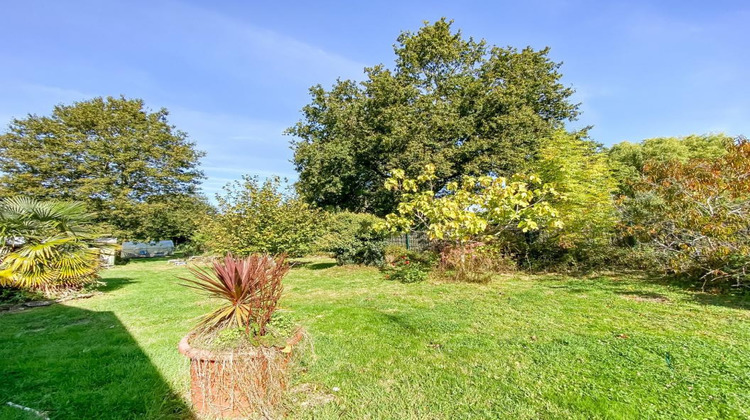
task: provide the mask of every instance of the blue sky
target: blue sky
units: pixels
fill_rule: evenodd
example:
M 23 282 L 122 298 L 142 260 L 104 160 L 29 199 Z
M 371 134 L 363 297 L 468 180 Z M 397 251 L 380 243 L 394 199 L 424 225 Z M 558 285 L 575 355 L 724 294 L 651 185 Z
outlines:
M 361 79 L 363 67 L 381 63 L 392 66 L 394 41 L 401 30 L 417 30 L 423 21 L 449 17 L 464 34 L 502 46 L 552 47 L 551 58 L 563 63 L 564 82 L 578 90 L 574 99 L 582 104 L 583 113 L 576 126 L 594 125 L 591 137 L 607 145 L 626 140 L 710 132 L 750 135 L 750 37 L 745 29 L 750 21 L 750 1 L 580 1 L 570 0 L 410 2 L 406 0 L 370 2 L 341 1 L 269 2 L 233 1 L 16 1 L 5 2 L 0 30 L 0 124 L 29 113 L 48 114 L 53 105 L 107 95 L 143 98 L 151 109 L 169 108 L 171 122 L 190 136 L 207 155 L 202 166 L 208 176 L 203 189 L 210 195 L 242 174 L 268 175 L 277 174 L 295 179 L 288 139 L 280 133 L 299 119 L 299 109 L 310 100 L 306 90 L 317 82 L 329 87 L 337 77 Z

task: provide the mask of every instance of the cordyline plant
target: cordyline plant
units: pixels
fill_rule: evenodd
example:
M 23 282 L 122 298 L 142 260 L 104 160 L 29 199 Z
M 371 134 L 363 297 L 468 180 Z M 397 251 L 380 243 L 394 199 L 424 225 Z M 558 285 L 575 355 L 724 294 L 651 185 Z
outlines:
M 283 289 L 282 280 L 290 268 L 285 255 L 274 257 L 269 255 L 255 254 L 243 258 L 235 257 L 229 254 L 222 260 L 214 261 L 211 268 L 190 267 L 189 269 L 196 279 L 180 278 L 188 283 L 184 285 L 199 290 L 223 301 L 223 305 L 205 316 L 195 329 L 200 332 L 216 331 L 228 327 L 245 328 L 248 333 L 252 330 L 259 336 L 266 334 L 266 327 L 277 307 Z

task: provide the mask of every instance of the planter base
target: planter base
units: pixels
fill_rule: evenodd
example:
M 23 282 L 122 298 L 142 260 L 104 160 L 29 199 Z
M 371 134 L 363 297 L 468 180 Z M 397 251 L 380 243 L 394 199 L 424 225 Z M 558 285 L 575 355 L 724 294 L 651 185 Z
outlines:
M 261 413 L 270 414 L 281 400 L 287 384 L 287 368 L 292 352 L 275 347 L 238 351 L 211 351 L 193 348 L 189 345 L 190 336 L 185 336 L 178 346 L 180 352 L 190 359 L 191 389 L 191 400 L 197 413 L 222 418 L 246 418 L 251 415 Z M 304 334 L 300 328 L 287 342 L 287 349 L 292 349 L 302 341 Z

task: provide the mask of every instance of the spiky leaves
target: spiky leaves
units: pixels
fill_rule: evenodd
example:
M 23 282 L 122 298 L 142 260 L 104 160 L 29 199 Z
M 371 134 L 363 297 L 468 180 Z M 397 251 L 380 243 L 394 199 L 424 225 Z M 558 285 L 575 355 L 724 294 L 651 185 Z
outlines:
M 189 267 L 195 279 L 181 278 L 188 283 L 184 285 L 198 290 L 222 301 L 222 305 L 204 317 L 195 329 L 200 332 L 214 331 L 228 327 L 245 328 L 249 333 L 252 329 L 259 337 L 266 333 L 266 326 L 277 307 L 283 289 L 282 280 L 289 270 L 285 255 L 274 257 L 268 255 L 254 254 L 244 258 L 237 258 L 229 254 L 222 260 L 215 261 L 210 268 Z
M 89 228 L 93 217 L 87 212 L 83 204 L 75 202 L 41 201 L 26 197 L 14 197 L 0 201 L 0 285 L 49 290 L 81 285 L 96 279 L 100 266 L 98 249 L 91 246 L 94 236 Z

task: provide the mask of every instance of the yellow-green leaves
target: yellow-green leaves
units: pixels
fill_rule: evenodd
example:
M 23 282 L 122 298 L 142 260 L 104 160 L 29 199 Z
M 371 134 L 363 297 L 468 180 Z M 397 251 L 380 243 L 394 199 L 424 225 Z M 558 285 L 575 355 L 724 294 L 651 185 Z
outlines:
M 389 214 L 378 227 L 382 230 L 405 231 L 416 228 L 425 229 L 431 239 L 455 241 L 461 243 L 477 239 L 487 240 L 510 228 L 516 228 L 525 232 L 539 229 L 542 224 L 556 230 L 563 226 L 557 212 L 546 199 L 558 195 L 554 188 L 541 182 L 537 175 L 517 175 L 510 179 L 499 177 L 482 176 L 478 177 L 464 176 L 460 180 L 448 182 L 444 189 L 435 191 L 425 183 L 433 178 L 435 166 L 427 165 L 423 173 L 415 179 L 406 178 L 401 170 L 392 171 L 394 175 L 385 182 L 387 188 L 402 193 L 402 200 L 397 206 L 396 212 Z

